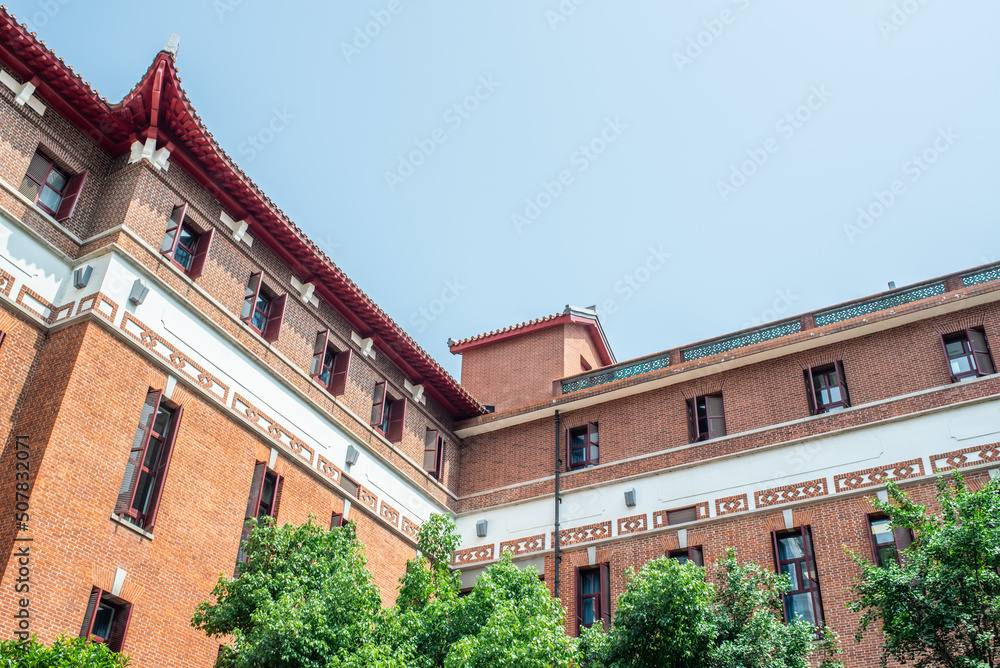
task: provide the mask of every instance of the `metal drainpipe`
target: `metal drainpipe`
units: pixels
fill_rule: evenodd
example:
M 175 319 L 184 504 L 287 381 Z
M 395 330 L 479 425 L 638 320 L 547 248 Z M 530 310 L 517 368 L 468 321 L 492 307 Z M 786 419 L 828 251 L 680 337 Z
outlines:
M 554 597 L 559 599 L 560 581 L 560 564 L 561 560 L 560 551 L 560 502 L 561 504 L 560 491 L 561 456 L 560 439 L 560 420 L 559 411 L 555 410 L 555 505 L 554 514 L 555 518 L 554 525 L 555 530 L 554 535 Z

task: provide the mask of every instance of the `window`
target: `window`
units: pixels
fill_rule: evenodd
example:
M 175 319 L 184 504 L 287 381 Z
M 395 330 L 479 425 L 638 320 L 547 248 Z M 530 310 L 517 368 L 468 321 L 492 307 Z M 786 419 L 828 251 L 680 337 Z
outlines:
M 610 610 L 610 600 L 609 565 L 605 563 L 591 567 L 578 568 L 576 572 L 576 611 L 578 626 L 577 630 L 578 634 L 584 627 L 590 627 L 599 622 L 603 624 L 605 631 L 609 630 L 611 617 Z
M 772 533 L 773 546 L 778 573 L 788 576 L 792 588 L 784 595 L 784 618 L 786 623 L 798 617 L 817 625 L 823 623 L 823 615 L 810 527 L 806 526 L 793 530 Z
M 273 296 L 262 283 L 262 272 L 252 274 L 247 285 L 245 298 L 241 313 L 241 319 L 261 334 L 264 339 L 270 343 L 277 341 L 279 337 L 287 300 L 287 295 Z
M 904 527 L 891 528 L 891 522 L 888 516 L 884 514 L 878 513 L 869 515 L 867 521 L 874 562 L 879 567 L 886 567 L 892 563 L 899 563 L 900 555 L 913 541 L 912 531 Z
M 346 521 L 344 519 L 343 513 L 333 512 L 331 518 L 330 530 L 342 527 L 346 525 Z
M 726 434 L 723 400 L 721 395 L 712 395 L 692 398 L 688 400 L 689 433 L 691 442 L 703 441 L 723 436 Z
M 821 414 L 843 409 L 850 406 L 850 402 L 843 364 L 840 360 L 832 364 L 816 367 L 809 366 L 804 371 L 811 415 Z
M 335 396 L 343 395 L 346 391 L 346 386 L 349 375 L 349 369 L 351 358 L 351 353 L 349 349 L 339 353 L 330 343 L 330 329 L 318 332 L 315 344 L 311 372 L 312 378 L 328 389 Z
M 54 165 L 52 161 L 41 153 L 35 152 L 19 188 L 19 192 L 60 222 L 64 222 L 72 216 L 89 171 L 85 171 L 70 177 L 63 171 Z
M 973 328 L 940 337 L 949 366 L 949 371 L 953 382 L 959 382 L 995 373 L 996 371 L 983 330 L 979 328 Z
M 162 391 L 150 390 L 147 395 L 118 496 L 114 512 L 122 518 L 146 530 L 153 529 L 183 411 L 183 407 L 172 408 L 162 401 Z
M 692 506 L 690 507 L 668 511 L 667 512 L 667 525 L 673 525 L 686 523 L 696 521 L 698 518 L 698 510 L 696 506 Z
M 121 652 L 123 647 L 131 615 L 132 605 L 117 597 L 94 586 L 91 592 L 81 630 L 80 636 L 97 643 L 104 643 L 114 652 Z
M 5 332 L 1 331 L 0 332 L 0 345 L 1 347 L 3 343 L 6 335 Z
M 599 457 L 599 436 L 597 423 L 589 423 L 584 426 L 568 429 L 566 434 L 567 444 L 567 470 L 579 469 L 597 465 Z
M 259 522 L 266 517 L 277 518 L 283 481 L 283 477 L 268 468 L 266 462 L 256 462 L 250 488 L 243 529 L 240 541 L 240 548 L 237 558 L 237 571 L 240 563 L 246 562 L 246 543 L 252 530 L 249 520 L 255 519 Z
M 438 430 L 428 428 L 425 435 L 425 445 L 423 461 L 423 466 L 425 470 L 436 479 L 440 480 L 443 470 L 444 438 L 440 435 Z
M 214 236 L 214 228 L 204 233 L 197 232 L 185 216 L 188 205 L 184 204 L 174 207 L 161 246 L 161 254 L 170 259 L 192 278 L 199 278 L 202 274 Z
M 691 562 L 699 566 L 704 566 L 703 551 L 701 546 L 697 546 L 684 549 L 674 550 L 667 552 L 666 556 L 683 564 Z
M 359 493 L 360 487 L 356 482 L 344 474 L 341 474 L 340 486 L 347 492 L 350 497 L 357 498 Z
M 397 443 L 402 440 L 405 418 L 405 413 L 407 401 L 405 398 L 394 400 L 388 394 L 386 388 L 388 384 L 384 381 L 376 384 L 375 386 L 370 424 L 382 433 L 391 443 Z

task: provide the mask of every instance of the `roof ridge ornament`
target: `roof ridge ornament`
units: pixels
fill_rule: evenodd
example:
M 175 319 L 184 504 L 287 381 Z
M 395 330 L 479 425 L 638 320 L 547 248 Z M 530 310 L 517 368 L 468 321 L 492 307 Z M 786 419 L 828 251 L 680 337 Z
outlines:
M 162 50 L 163 51 L 169 53 L 176 58 L 178 52 L 180 40 L 180 36 L 175 33 L 171 33 L 168 38 L 166 43 Z

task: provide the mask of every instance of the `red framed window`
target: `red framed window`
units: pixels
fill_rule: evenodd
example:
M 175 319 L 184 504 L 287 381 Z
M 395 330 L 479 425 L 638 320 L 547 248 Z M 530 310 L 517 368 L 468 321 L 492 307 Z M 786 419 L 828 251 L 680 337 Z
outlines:
M 674 525 L 697 521 L 698 517 L 698 510 L 696 506 L 688 507 L 667 511 L 667 525 Z
M 869 540 L 871 545 L 873 561 L 879 567 L 886 567 L 893 563 L 899 564 L 901 553 L 906 550 L 913 541 L 913 534 L 910 529 L 903 527 L 892 528 L 890 519 L 887 515 L 880 513 L 867 515 L 867 524 Z
M 808 366 L 804 372 L 811 416 L 845 409 L 851 405 L 846 380 L 843 363 L 839 360 L 832 364 L 816 367 Z
M 690 398 L 687 401 L 689 428 L 689 435 L 692 443 L 720 437 L 726 435 L 726 428 L 722 395 L 710 395 Z
M 347 495 L 353 498 L 357 498 L 360 490 L 360 485 L 355 481 L 344 474 L 341 475 L 340 486 L 349 494 Z
M 143 407 L 124 476 L 119 492 L 114 512 L 122 518 L 146 530 L 153 530 L 178 431 L 184 407 L 172 407 L 162 400 L 162 391 L 150 389 Z
M 703 550 L 701 546 L 696 546 L 682 549 L 667 551 L 666 556 L 673 560 L 675 560 L 682 564 L 691 562 L 699 566 L 704 566 Z
M 394 399 L 387 393 L 387 383 L 383 381 L 376 384 L 374 389 L 373 402 L 370 424 L 383 434 L 390 442 L 397 443 L 402 440 L 405 423 L 405 415 L 407 403 L 406 398 Z
M 572 470 L 594 466 L 599 463 L 599 431 L 597 423 L 588 423 L 587 425 L 566 429 L 567 455 L 567 470 Z
M 19 187 L 19 192 L 28 198 L 40 208 L 50 214 L 59 222 L 69 219 L 72 215 L 87 177 L 89 169 L 71 177 L 64 171 L 54 165 L 53 161 L 40 152 L 36 152 L 32 158 L 27 171 Z
M 822 624 L 824 620 L 810 526 L 804 526 L 790 531 L 773 532 L 772 537 L 776 568 L 778 573 L 787 576 L 792 587 L 784 596 L 784 619 L 787 623 L 799 617 L 815 625 Z
M 941 341 L 948 364 L 952 382 L 960 382 L 981 376 L 990 375 L 996 372 L 995 365 L 991 355 L 984 331 L 979 328 L 972 328 L 946 335 L 941 335 Z
M 259 522 L 266 517 L 277 518 L 283 484 L 283 477 L 269 469 L 266 462 L 256 462 L 250 488 L 243 529 L 240 541 L 240 548 L 237 558 L 237 571 L 240 563 L 246 562 L 246 543 L 252 530 L 252 525 L 248 523 L 253 518 Z
M 264 339 L 270 343 L 278 340 L 285 312 L 287 300 L 287 294 L 275 297 L 262 283 L 262 272 L 256 272 L 250 276 L 241 313 L 241 320 L 261 334 Z
M 192 278 L 198 278 L 203 274 L 204 268 L 214 237 L 214 228 L 204 233 L 199 233 L 185 216 L 187 204 L 175 206 L 169 220 L 161 246 L 161 253 L 179 267 Z
M 85 638 L 93 642 L 106 644 L 113 652 L 121 652 L 123 647 L 129 624 L 133 605 L 95 586 L 91 592 L 81 630 L 80 637 Z
M 440 480 L 443 472 L 443 459 L 445 443 L 444 439 L 440 434 L 438 430 L 427 428 L 425 436 L 425 444 L 423 460 L 423 466 L 426 472 L 436 479 Z
M 611 617 L 610 610 L 610 599 L 609 564 L 605 563 L 589 567 L 576 568 L 576 598 L 577 634 L 583 629 L 591 627 L 596 623 L 601 623 L 605 631 L 609 630 Z
M 346 387 L 349 376 L 351 353 L 350 349 L 340 352 L 331 345 L 331 330 L 324 330 L 317 333 L 311 370 L 311 377 L 327 389 L 335 396 L 343 395 L 346 391 Z
M 333 512 L 331 517 L 330 530 L 331 530 L 345 526 L 347 522 L 346 522 L 342 513 Z

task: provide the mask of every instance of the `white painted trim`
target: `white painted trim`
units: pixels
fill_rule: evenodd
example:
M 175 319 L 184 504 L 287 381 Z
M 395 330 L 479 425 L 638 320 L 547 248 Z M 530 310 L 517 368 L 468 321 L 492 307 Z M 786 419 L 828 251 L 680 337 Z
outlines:
M 362 355 L 370 357 L 374 360 L 376 359 L 376 352 L 373 346 L 373 341 L 372 337 L 362 338 L 357 332 L 351 331 L 351 339 L 359 348 Z
M 301 282 L 295 275 L 290 276 L 290 282 L 294 290 L 298 293 L 301 300 L 318 308 L 319 304 L 318 298 L 314 295 L 316 286 L 313 282 L 305 283 Z
M 5 71 L 0 71 L 0 82 L 5 86 L 15 93 L 14 103 L 20 106 L 26 105 L 32 109 L 40 115 L 44 115 L 47 108 L 45 104 L 33 94 L 37 88 L 29 81 L 21 83 Z
M 677 533 L 678 543 L 680 549 L 685 549 L 688 547 L 687 540 L 687 529 L 678 529 Z
M 795 528 L 792 509 L 783 509 L 782 511 L 784 524 L 786 530 L 790 530 Z
M 172 375 L 168 375 L 164 392 L 164 395 L 168 400 L 172 398 L 173 391 L 176 387 L 178 381 L 176 377 Z
M 253 238 L 246 235 L 249 225 L 246 220 L 236 221 L 223 210 L 220 213 L 220 220 L 229 227 L 233 234 L 235 242 L 243 241 L 248 247 L 252 247 Z
M 154 534 L 146 531 L 129 522 L 122 519 L 116 515 L 112 514 L 110 520 L 138 534 L 142 537 L 152 541 L 154 538 Z
M 113 583 L 111 593 L 114 596 L 119 596 L 125 580 L 128 574 L 124 569 L 118 567 L 116 569 Z

